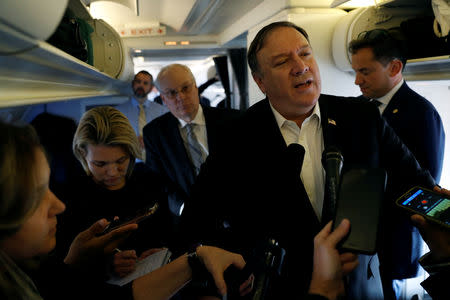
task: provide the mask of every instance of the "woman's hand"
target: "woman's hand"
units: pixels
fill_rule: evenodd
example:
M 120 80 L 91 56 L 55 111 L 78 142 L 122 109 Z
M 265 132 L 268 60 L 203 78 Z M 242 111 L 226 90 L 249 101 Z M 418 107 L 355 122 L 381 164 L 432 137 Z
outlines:
M 63 261 L 67 264 L 76 267 L 82 267 L 86 266 L 89 267 L 89 264 L 94 261 L 100 256 L 110 255 L 132 232 L 138 228 L 138 224 L 131 224 L 123 226 L 101 236 L 96 236 L 104 230 L 109 223 L 106 219 L 101 219 L 95 223 L 89 228 L 76 236 L 71 245 L 67 255 Z
M 136 267 L 137 256 L 135 250 L 126 250 L 114 254 L 113 259 L 113 273 L 120 277 L 124 277 L 135 271 Z

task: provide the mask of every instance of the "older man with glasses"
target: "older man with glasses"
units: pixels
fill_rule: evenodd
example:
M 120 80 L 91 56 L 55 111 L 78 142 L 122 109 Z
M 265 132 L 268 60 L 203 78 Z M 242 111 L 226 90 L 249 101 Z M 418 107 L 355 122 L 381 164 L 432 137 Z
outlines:
M 176 226 L 183 209 L 185 199 L 189 196 L 191 187 L 199 171 L 200 167 L 210 152 L 217 150 L 225 124 L 239 115 L 239 111 L 222 109 L 201 105 L 195 79 L 191 71 L 187 66 L 179 64 L 172 64 L 162 68 L 157 77 L 156 86 L 160 92 L 162 100 L 171 112 L 156 119 L 146 126 L 143 131 L 146 154 L 146 164 L 154 171 L 168 180 L 169 199 L 168 204 L 174 218 L 174 231 Z

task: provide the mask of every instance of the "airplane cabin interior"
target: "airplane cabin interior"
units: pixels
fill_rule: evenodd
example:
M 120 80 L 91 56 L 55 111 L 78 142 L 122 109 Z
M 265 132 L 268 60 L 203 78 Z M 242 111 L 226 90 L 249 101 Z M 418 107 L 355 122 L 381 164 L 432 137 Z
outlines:
M 191 68 L 198 86 L 215 77 L 220 79 L 206 89 L 204 95 L 214 107 L 224 100 L 225 107 L 244 110 L 264 97 L 252 77 L 246 58 L 247 49 L 257 32 L 264 26 L 275 21 L 290 21 L 302 27 L 308 32 L 322 78 L 322 93 L 343 96 L 360 96 L 360 89 L 354 82 L 355 74 L 351 66 L 351 56 L 348 51 L 348 43 L 362 32 L 377 28 L 383 29 L 402 28 L 408 32 L 408 47 L 415 50 L 407 62 L 404 77 L 411 88 L 432 102 L 441 116 L 445 132 L 450 134 L 450 42 L 441 34 L 445 26 L 436 24 L 437 20 L 450 26 L 450 5 L 448 0 L 351 0 L 157 0 L 1 0 L 0 5 L 0 121 L 30 123 L 35 117 L 44 112 L 70 118 L 77 122 L 87 109 L 101 105 L 117 105 L 126 102 L 132 94 L 131 84 L 134 74 L 141 70 L 148 70 L 155 79 L 161 67 L 175 62 L 184 64 Z M 450 187 L 450 144 L 447 138 L 440 186 Z M 425 275 L 408 281 L 404 300 L 414 294 L 420 294 L 423 300 L 428 298 L 419 283 Z M 150 100 L 158 97 L 159 93 L 156 88 L 148 95 Z

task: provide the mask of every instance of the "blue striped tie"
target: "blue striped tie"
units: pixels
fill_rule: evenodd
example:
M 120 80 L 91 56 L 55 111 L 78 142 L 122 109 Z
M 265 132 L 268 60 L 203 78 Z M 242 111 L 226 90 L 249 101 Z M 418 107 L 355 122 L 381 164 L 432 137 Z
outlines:
M 196 124 L 190 123 L 192 124 L 186 124 L 185 128 L 186 128 L 187 137 L 188 151 L 191 161 L 194 167 L 195 172 L 196 176 L 199 173 L 201 164 L 204 162 L 204 154 L 202 150 L 202 148 L 196 137 L 194 133 L 194 128 Z

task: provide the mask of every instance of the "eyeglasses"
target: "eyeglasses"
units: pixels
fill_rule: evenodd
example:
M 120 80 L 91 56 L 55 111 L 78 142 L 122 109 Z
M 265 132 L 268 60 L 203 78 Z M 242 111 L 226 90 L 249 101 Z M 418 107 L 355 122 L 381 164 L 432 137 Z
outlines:
M 374 39 L 390 37 L 390 32 L 389 34 L 388 30 L 382 29 L 372 29 L 374 30 L 364 31 L 359 33 L 357 37 L 357 39 Z
M 162 93 L 164 94 L 168 97 L 172 99 L 176 98 L 180 92 L 181 93 L 185 95 L 191 92 L 194 85 L 194 83 L 192 82 L 182 86 L 181 88 L 175 89 L 170 89 Z

